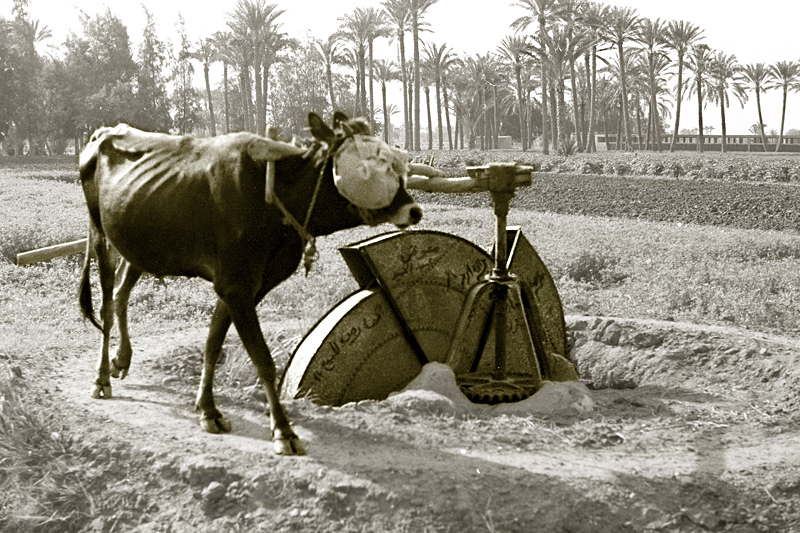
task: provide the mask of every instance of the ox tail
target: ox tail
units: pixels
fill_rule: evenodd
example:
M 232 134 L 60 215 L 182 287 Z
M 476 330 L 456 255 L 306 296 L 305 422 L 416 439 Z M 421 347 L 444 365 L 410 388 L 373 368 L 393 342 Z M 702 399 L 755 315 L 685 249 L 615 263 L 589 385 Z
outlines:
M 92 250 L 92 235 L 87 240 L 87 246 L 82 271 L 79 288 L 79 302 L 83 316 L 87 319 L 99 330 L 103 332 L 103 327 L 95 316 L 93 305 L 91 292 L 90 269 Z

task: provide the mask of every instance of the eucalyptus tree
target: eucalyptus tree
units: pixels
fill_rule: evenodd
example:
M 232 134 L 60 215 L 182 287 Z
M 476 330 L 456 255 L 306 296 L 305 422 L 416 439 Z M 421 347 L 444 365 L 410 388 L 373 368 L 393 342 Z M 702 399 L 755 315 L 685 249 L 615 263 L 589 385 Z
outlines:
M 659 19 L 652 20 L 644 17 L 639 26 L 636 39 L 644 48 L 644 59 L 647 71 L 647 85 L 649 98 L 648 105 L 648 123 L 647 136 L 649 145 L 651 126 L 653 130 L 653 136 L 657 150 L 661 152 L 661 138 L 658 127 L 660 123 L 657 98 L 661 90 L 664 80 L 663 73 L 669 65 L 670 60 L 666 51 L 668 25 Z
M 693 73 L 692 77 L 689 81 L 694 87 L 696 97 L 698 106 L 698 151 L 703 152 L 704 138 L 703 111 L 704 103 L 704 90 L 708 91 L 713 90 L 713 86 L 710 81 L 710 71 L 712 67 L 713 53 L 711 49 L 705 44 L 698 44 L 691 48 L 688 60 L 688 67 Z
M 524 59 L 530 48 L 527 36 L 515 36 L 506 36 L 501 42 L 497 49 L 499 56 L 513 69 L 515 82 L 517 111 L 519 116 L 519 122 L 522 150 L 526 151 L 528 147 L 527 142 L 528 139 L 527 118 L 522 78 Z
M 43 57 L 37 50 L 37 46 L 52 37 L 52 31 L 45 25 L 41 25 L 39 20 L 31 20 L 22 3 L 16 3 L 14 8 L 15 18 L 10 25 L 9 36 L 11 40 L 10 51 L 15 60 L 17 71 L 12 73 L 14 81 L 11 94 L 4 94 L 2 98 L 10 100 L 12 121 L 17 127 L 19 133 L 24 133 L 24 137 L 28 142 L 29 150 L 28 155 L 32 155 L 34 151 L 34 135 L 41 120 L 42 100 L 43 95 L 39 82 L 42 75 L 44 64 Z
M 266 135 L 266 99 L 263 93 L 262 76 L 262 67 L 268 45 L 273 46 L 269 41 L 275 37 L 270 35 L 275 31 L 275 21 L 285 11 L 277 9 L 277 4 L 266 4 L 264 0 L 238 0 L 233 12 L 229 14 L 228 26 L 238 38 L 252 49 L 253 84 L 255 88 L 256 104 L 256 132 L 261 135 Z
M 409 12 L 412 35 L 413 51 L 414 79 L 414 116 L 413 120 L 414 124 L 414 146 L 416 150 L 420 149 L 420 122 L 421 106 L 420 98 L 421 84 L 420 32 L 423 31 L 426 25 L 422 19 L 426 11 L 439 0 L 406 0 L 409 4 Z
M 763 63 L 747 64 L 743 69 L 743 74 L 746 81 L 755 93 L 758 115 L 758 128 L 764 150 L 766 151 L 767 147 L 761 104 L 761 94 L 768 89 L 772 75 L 771 70 Z
M 782 107 L 780 133 L 776 145 L 776 152 L 780 151 L 784 133 L 785 119 L 787 99 L 789 91 L 800 92 L 800 63 L 793 61 L 780 61 L 769 67 L 773 79 L 768 84 L 767 89 L 778 89 L 782 91 Z
M 191 57 L 195 59 L 201 63 L 203 67 L 205 86 L 206 90 L 207 108 L 209 112 L 210 120 L 210 130 L 211 136 L 216 136 L 216 126 L 211 89 L 209 75 L 210 65 L 217 60 L 216 50 L 212 39 L 206 38 L 198 41 L 196 47 L 191 53 Z
M 400 70 L 394 62 L 385 60 L 377 60 L 375 63 L 375 74 L 381 89 L 383 117 L 384 121 L 384 140 L 387 144 L 391 144 L 390 133 L 390 116 L 389 107 L 387 101 L 387 83 L 400 79 Z
M 670 146 L 670 152 L 674 151 L 677 142 L 679 131 L 681 105 L 683 97 L 682 93 L 684 88 L 683 71 L 685 64 L 686 55 L 694 45 L 703 39 L 703 30 L 689 22 L 681 21 L 669 21 L 666 39 L 666 46 L 677 53 L 677 78 L 675 102 L 676 107 L 675 112 L 675 123 L 672 140 Z
M 394 37 L 398 44 L 398 52 L 399 66 L 403 91 L 403 105 L 405 136 L 405 146 L 410 147 L 413 143 L 413 133 L 411 123 L 410 101 L 408 97 L 408 79 L 406 62 L 405 43 L 405 33 L 410 29 L 410 2 L 406 0 L 385 0 L 382 4 L 384 10 L 390 23 L 394 25 L 395 35 Z
M 532 25 L 536 25 L 537 31 L 533 39 L 538 45 L 535 49 L 539 53 L 540 67 L 540 77 L 542 92 L 542 124 L 543 150 L 544 154 L 549 154 L 548 125 L 548 111 L 547 92 L 548 84 L 547 71 L 548 51 L 544 41 L 547 35 L 547 29 L 548 23 L 553 16 L 557 16 L 560 11 L 559 0 L 517 0 L 514 5 L 527 10 L 530 14 L 520 17 L 513 22 L 511 27 L 517 31 L 523 30 Z
M 734 55 L 729 55 L 719 51 L 712 59 L 710 74 L 711 80 L 715 90 L 711 95 L 711 99 L 717 102 L 720 106 L 722 138 L 721 151 L 727 153 L 727 128 L 725 108 L 730 106 L 730 94 L 737 98 L 743 108 L 747 98 L 745 79 L 742 73 L 742 68 Z
M 315 39 L 315 50 L 317 55 L 323 62 L 325 69 L 326 82 L 332 111 L 336 111 L 337 107 L 335 98 L 333 80 L 333 65 L 342 64 L 344 60 L 342 52 L 341 36 L 337 31 L 329 36 L 326 40 Z
M 618 56 L 618 65 L 620 66 L 619 79 L 621 94 L 623 127 L 628 149 L 631 149 L 631 135 L 629 122 L 627 77 L 625 67 L 625 43 L 634 39 L 637 33 L 641 19 L 636 13 L 636 8 L 613 6 L 608 13 L 607 25 L 601 29 L 604 39 L 616 47 Z

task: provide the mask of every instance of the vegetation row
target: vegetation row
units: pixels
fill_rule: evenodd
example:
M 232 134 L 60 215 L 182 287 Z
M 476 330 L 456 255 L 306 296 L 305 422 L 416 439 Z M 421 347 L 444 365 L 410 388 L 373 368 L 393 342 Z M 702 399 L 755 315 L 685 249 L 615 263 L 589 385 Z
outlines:
M 626 176 L 662 176 L 676 178 L 703 179 L 715 179 L 729 181 L 800 183 L 800 158 L 757 155 L 672 153 L 614 152 L 583 153 L 568 157 L 555 155 L 544 155 L 536 152 L 456 150 L 440 152 L 422 152 L 415 158 L 420 161 L 433 161 L 435 165 L 447 171 L 451 175 L 462 175 L 466 166 L 481 165 L 495 161 L 507 160 L 534 166 L 540 172 Z

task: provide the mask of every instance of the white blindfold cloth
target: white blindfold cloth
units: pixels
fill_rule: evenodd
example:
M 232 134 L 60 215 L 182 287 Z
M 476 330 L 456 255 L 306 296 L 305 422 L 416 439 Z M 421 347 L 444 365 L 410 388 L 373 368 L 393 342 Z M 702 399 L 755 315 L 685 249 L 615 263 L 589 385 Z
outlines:
M 408 152 L 393 148 L 376 137 L 360 135 L 353 135 L 343 143 L 334 158 L 334 182 L 340 194 L 349 201 L 358 207 L 370 210 L 378 210 L 389 206 L 400 188 L 401 181 L 406 178 L 409 159 Z

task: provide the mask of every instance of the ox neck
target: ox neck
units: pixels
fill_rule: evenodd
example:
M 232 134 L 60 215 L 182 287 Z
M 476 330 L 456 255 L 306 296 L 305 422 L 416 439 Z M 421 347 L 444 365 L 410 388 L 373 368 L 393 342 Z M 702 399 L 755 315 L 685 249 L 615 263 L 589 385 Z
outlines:
M 301 240 L 303 251 L 303 263 L 307 277 L 311 268 L 319 255 L 315 243 L 315 237 L 309 230 L 309 225 L 316 202 L 318 198 L 328 161 L 326 157 L 320 167 L 313 194 L 307 208 L 304 220 L 302 226 L 297 219 L 286 207 L 277 195 L 273 191 L 270 197 L 270 202 L 278 208 L 284 216 L 283 223 L 292 227 L 298 234 Z M 274 169 L 275 161 L 268 162 L 266 171 L 268 176 L 267 182 L 268 186 L 275 181 L 269 179 L 270 172 L 274 173 Z

